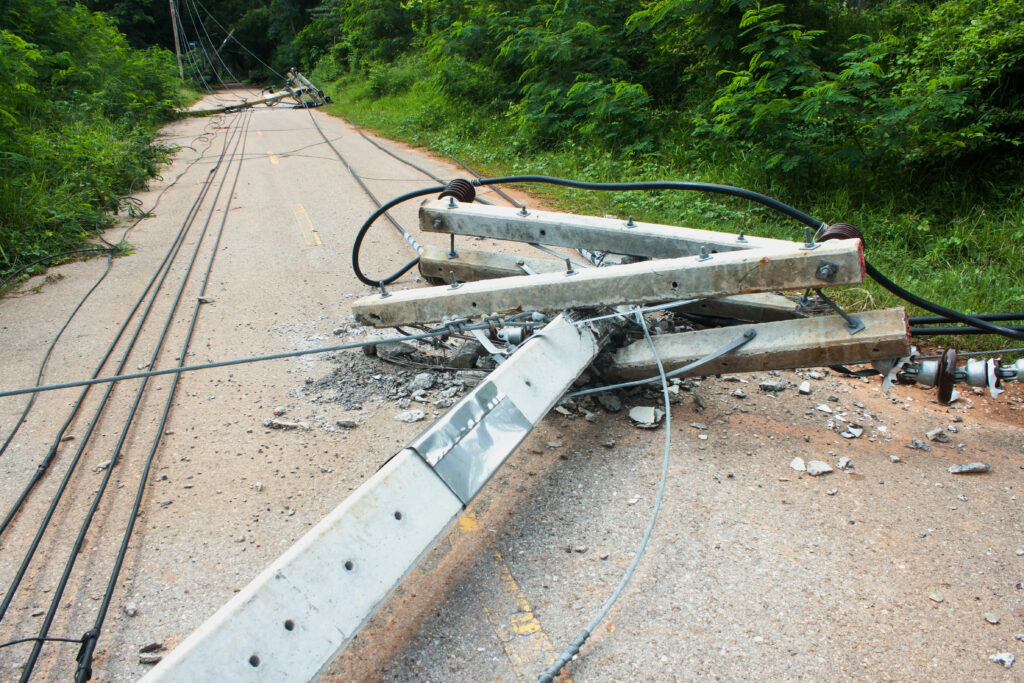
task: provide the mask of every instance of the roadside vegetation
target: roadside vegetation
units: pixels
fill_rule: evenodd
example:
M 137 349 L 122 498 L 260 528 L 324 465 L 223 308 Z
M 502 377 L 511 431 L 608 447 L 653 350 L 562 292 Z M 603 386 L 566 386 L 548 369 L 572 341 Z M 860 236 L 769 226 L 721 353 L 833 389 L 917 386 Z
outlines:
M 328 0 L 295 40 L 316 80 L 331 84 L 335 111 L 380 132 L 458 158 L 489 174 L 538 173 L 599 181 L 658 179 L 700 180 L 747 187 L 781 199 L 825 221 L 854 223 L 865 233 L 868 257 L 878 268 L 915 292 L 970 312 L 1024 310 L 1024 6 L 1020 0 L 849 2 L 814 0 L 772 3 L 749 0 L 681 0 L 562 2 L 420 0 L 401 4 L 372 0 Z M 795 238 L 800 227 L 747 203 L 704 195 L 660 193 L 587 193 L 548 188 L 542 191 L 565 209 Z M 896 302 L 873 284 L 847 294 L 848 300 L 877 306 Z
M 132 49 L 108 17 L 62 0 L 5 0 L 0 5 L 0 151 L 0 279 L 42 256 L 79 248 L 110 223 L 111 212 L 131 208 L 122 198 L 128 193 L 142 189 L 157 170 L 167 150 L 150 145 L 156 128 L 172 116 L 175 106 L 187 96 L 177 78 L 173 55 L 160 48 Z

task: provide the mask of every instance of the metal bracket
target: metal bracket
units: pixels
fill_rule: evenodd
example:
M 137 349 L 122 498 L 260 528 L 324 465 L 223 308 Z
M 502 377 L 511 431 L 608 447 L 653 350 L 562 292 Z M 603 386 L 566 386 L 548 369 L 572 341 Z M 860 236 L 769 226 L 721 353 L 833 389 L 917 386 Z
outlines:
M 809 295 L 812 290 L 808 287 L 797 299 L 797 306 L 800 311 L 805 311 L 810 304 L 811 300 Z
M 495 345 L 484 331 L 480 329 L 473 329 L 471 332 L 476 339 L 483 345 L 485 349 L 499 364 L 504 361 L 508 351 L 500 348 Z
M 814 290 L 822 300 L 827 304 L 846 321 L 845 325 L 850 334 L 853 335 L 866 329 L 864 323 L 858 318 L 850 315 L 844 311 L 832 300 L 828 297 L 819 289 Z
M 838 264 L 825 260 L 819 261 L 819 263 L 814 277 L 829 283 L 834 283 L 838 274 L 840 266 Z
M 804 231 L 805 233 L 805 243 L 798 249 L 805 250 L 813 250 L 818 248 L 819 244 L 814 241 L 814 235 L 809 227 L 805 227 Z

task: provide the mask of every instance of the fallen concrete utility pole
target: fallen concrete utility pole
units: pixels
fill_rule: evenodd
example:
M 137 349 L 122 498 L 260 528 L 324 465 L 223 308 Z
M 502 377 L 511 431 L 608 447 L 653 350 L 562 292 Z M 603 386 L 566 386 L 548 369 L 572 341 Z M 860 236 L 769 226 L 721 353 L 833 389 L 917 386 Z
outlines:
M 814 250 L 806 250 L 786 242 L 787 247 L 648 261 L 598 268 L 505 278 L 441 287 L 409 290 L 360 299 L 351 309 L 359 322 L 382 327 L 437 321 L 447 318 L 460 318 L 514 310 L 556 311 L 587 307 L 651 303 L 685 299 L 697 299 L 736 294 L 862 283 L 864 270 L 862 243 L 858 240 L 836 240 L 818 244 Z
M 293 98 L 298 105 L 303 104 L 303 96 L 309 95 L 312 100 L 309 106 L 319 106 L 329 101 L 320 89 L 315 87 L 312 83 L 301 74 L 296 71 L 289 71 L 286 84 L 279 92 L 270 94 L 264 97 L 247 99 L 238 102 L 207 109 L 195 110 L 179 110 L 180 115 L 192 117 L 203 116 L 232 111 L 236 111 L 260 105 L 271 106 L 289 97 Z
M 580 316 L 570 311 L 555 318 L 407 447 L 390 459 L 380 470 L 164 658 L 143 681 L 257 680 L 312 680 L 330 663 L 459 515 L 463 509 L 598 354 L 615 324 L 608 321 L 575 325 Z
M 465 282 L 516 276 L 526 274 L 565 272 L 565 263 L 549 258 L 528 258 L 505 254 L 463 249 L 454 250 L 427 245 L 418 263 L 420 274 L 432 284 L 450 281 L 452 274 L 458 282 Z M 795 302 L 783 296 L 771 293 L 760 293 L 726 296 L 702 300 L 678 306 L 675 310 L 707 316 L 735 319 L 752 322 L 766 322 L 804 317 Z
M 581 247 L 613 253 L 654 258 L 664 258 L 698 255 L 703 248 L 710 253 L 769 248 L 790 249 L 794 244 L 788 241 L 671 226 L 552 212 L 532 211 L 476 204 L 460 204 L 452 198 L 445 200 L 428 200 L 420 206 L 420 228 L 425 231 L 484 237 L 554 246 Z
M 177 647 L 143 680 L 154 681 L 223 679 L 310 680 L 338 655 L 529 433 L 595 359 L 616 327 L 624 324 L 625 309 L 615 309 L 610 317 L 584 319 L 582 311 L 607 310 L 619 304 L 635 305 L 686 300 L 694 313 L 765 321 L 798 315 L 792 302 L 769 292 L 811 288 L 828 302 L 820 287 L 862 283 L 865 267 L 861 240 L 846 239 L 804 244 L 602 219 L 460 205 L 452 198 L 447 202 L 427 202 L 420 212 L 425 229 L 582 248 L 632 256 L 673 256 L 640 262 L 575 269 L 571 263 L 464 251 L 426 248 L 419 266 L 426 277 L 453 281 L 450 285 L 381 294 L 357 301 L 352 311 L 358 321 L 382 327 L 444 320 L 455 330 L 460 319 L 507 311 L 563 311 L 532 338 L 524 327 L 493 328 L 484 346 L 508 342 L 510 355 L 479 385 L 387 462 L 376 474 Z M 902 308 L 849 317 L 832 302 L 839 316 L 757 323 L 743 329 L 723 328 L 654 336 L 655 349 L 668 369 L 687 366 L 700 375 L 902 357 L 909 353 L 908 322 Z M 621 377 L 650 377 L 656 373 L 655 355 L 637 343 L 616 353 L 611 371 Z
M 295 89 L 286 89 L 264 97 L 258 98 L 246 99 L 238 102 L 207 109 L 195 110 L 183 110 L 179 113 L 186 116 L 194 117 L 239 110 L 261 105 L 273 105 L 280 101 L 289 97 L 293 97 L 300 102 L 300 96 L 310 90 L 304 87 Z
M 864 332 L 852 335 L 841 316 L 828 316 L 758 324 L 747 326 L 718 328 L 655 336 L 652 341 L 667 372 L 706 356 L 708 349 L 720 347 L 736 336 L 738 329 L 755 329 L 757 337 L 733 353 L 711 361 L 694 373 L 704 376 L 713 374 L 775 370 L 857 363 L 904 357 L 910 354 L 909 322 L 904 308 L 895 308 L 858 313 L 858 317 L 865 326 Z M 603 372 L 615 379 L 638 379 L 657 375 L 657 365 L 649 343 L 640 340 L 622 348 L 615 353 L 612 364 Z

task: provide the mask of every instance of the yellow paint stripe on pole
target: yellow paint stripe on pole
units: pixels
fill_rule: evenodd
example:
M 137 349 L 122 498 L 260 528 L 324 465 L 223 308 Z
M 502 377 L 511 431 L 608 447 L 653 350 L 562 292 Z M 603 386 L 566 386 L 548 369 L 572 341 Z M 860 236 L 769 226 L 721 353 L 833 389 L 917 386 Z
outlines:
M 303 237 L 305 244 L 309 246 L 321 246 L 323 243 L 308 214 L 303 205 L 299 204 L 293 204 L 292 209 L 296 219 L 296 222 Z
M 557 655 L 551 641 L 534 614 L 531 606 L 512 575 L 508 566 L 492 541 L 488 538 L 488 563 L 477 590 L 482 610 L 500 642 L 517 679 L 522 683 L 532 681 L 539 670 L 553 662 Z M 473 533 L 479 531 L 480 525 L 474 513 L 466 512 L 458 521 L 459 533 Z M 572 680 L 563 676 L 559 682 Z

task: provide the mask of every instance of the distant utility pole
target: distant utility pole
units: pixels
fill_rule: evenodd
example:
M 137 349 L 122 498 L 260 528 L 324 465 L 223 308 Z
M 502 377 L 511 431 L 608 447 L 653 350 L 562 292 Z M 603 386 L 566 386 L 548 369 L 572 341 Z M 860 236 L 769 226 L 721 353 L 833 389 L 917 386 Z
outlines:
M 172 25 L 174 44 L 178 67 L 181 80 L 185 80 L 184 79 L 180 48 L 176 13 L 174 0 L 169 0 L 171 21 Z

